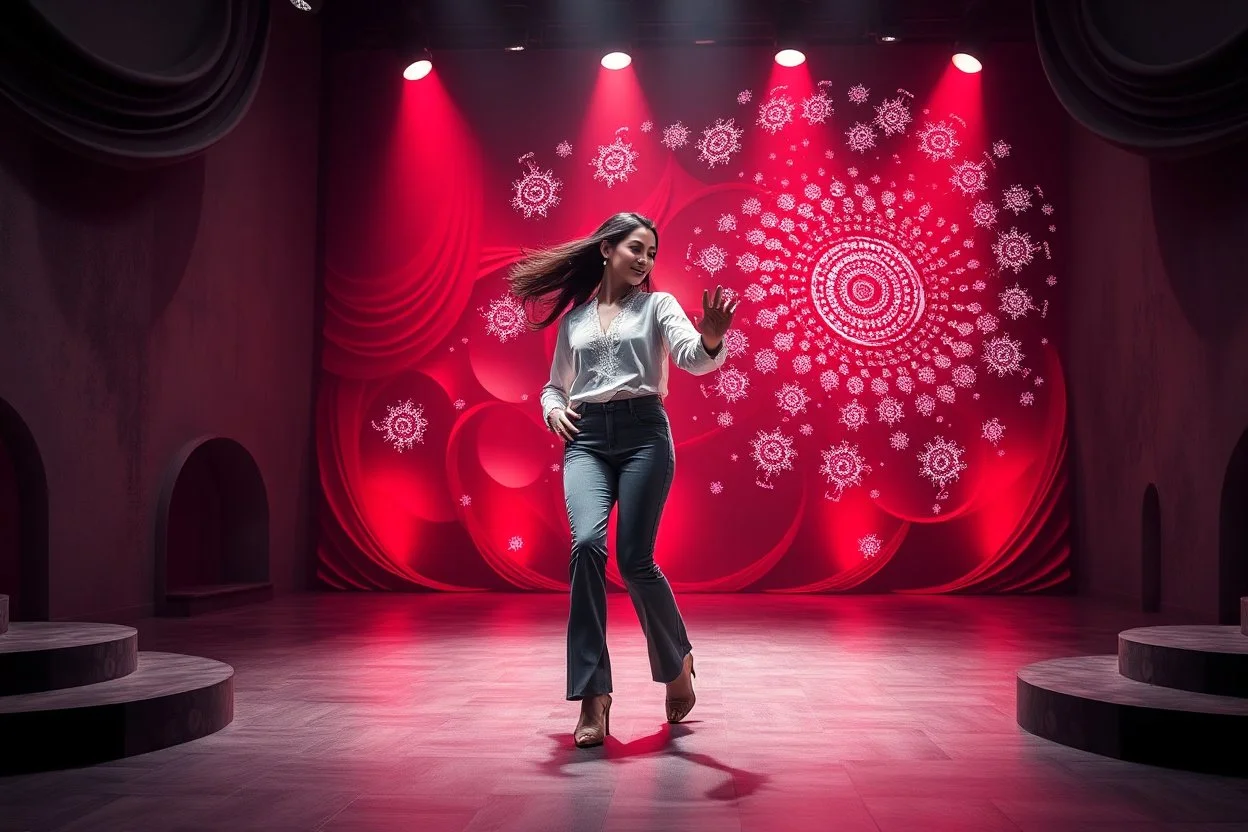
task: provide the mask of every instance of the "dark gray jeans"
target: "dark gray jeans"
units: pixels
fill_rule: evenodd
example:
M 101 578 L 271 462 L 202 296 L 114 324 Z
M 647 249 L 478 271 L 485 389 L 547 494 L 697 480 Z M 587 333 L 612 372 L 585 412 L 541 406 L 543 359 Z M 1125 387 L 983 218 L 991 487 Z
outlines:
M 567 700 L 612 692 L 611 668 L 606 642 L 606 588 L 607 528 L 610 509 L 618 504 L 616 552 L 617 563 L 645 634 L 653 680 L 664 683 L 677 679 L 691 646 L 669 582 L 652 559 L 658 524 L 674 475 L 674 449 L 667 414 L 658 395 L 580 405 L 581 420 L 573 420 L 581 432 L 564 448 L 564 493 L 572 535 L 570 570 L 570 608 L 567 638 Z

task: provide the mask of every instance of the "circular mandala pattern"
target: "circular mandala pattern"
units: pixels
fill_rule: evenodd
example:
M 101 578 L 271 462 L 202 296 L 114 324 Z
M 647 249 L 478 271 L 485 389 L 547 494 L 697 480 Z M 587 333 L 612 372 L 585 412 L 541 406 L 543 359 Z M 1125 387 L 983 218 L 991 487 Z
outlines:
M 839 341 L 843 351 L 865 357 L 878 350 L 911 340 L 916 329 L 921 329 L 925 317 L 926 293 L 922 276 L 912 260 L 893 242 L 879 237 L 847 236 L 824 247 L 808 276 L 795 267 L 789 279 L 809 285 L 812 305 L 819 318 L 808 315 L 803 319 L 813 336 L 823 327 Z M 797 263 L 808 262 L 811 257 L 798 255 Z

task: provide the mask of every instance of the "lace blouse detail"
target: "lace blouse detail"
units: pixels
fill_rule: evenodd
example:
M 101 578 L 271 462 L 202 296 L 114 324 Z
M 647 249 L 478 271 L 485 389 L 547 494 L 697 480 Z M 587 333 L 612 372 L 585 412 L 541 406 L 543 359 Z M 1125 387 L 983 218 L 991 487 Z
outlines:
M 728 355 L 722 345 L 713 357 L 705 350 L 700 335 L 674 296 L 665 292 L 646 292 L 638 290 L 626 297 L 604 333 L 601 326 L 597 298 L 569 311 L 560 322 L 549 382 L 541 389 L 541 402 L 545 418 L 553 408 L 584 401 L 600 402 L 614 398 L 655 394 L 666 397 L 668 390 L 668 358 L 679 368 L 695 375 L 707 374 L 722 366 Z
M 636 311 L 640 305 L 636 301 L 644 292 L 635 291 L 624 299 L 604 334 L 602 330 L 599 313 L 599 303 L 597 298 L 592 299 L 582 318 L 581 325 L 586 331 L 585 340 L 590 344 L 592 359 L 586 370 L 601 380 L 620 376 L 622 367 L 620 357 L 621 330 L 637 316 Z

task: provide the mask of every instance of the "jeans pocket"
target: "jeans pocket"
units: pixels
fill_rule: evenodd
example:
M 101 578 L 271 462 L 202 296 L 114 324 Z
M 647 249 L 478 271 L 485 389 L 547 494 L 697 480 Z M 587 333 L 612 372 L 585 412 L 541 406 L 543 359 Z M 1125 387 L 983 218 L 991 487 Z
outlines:
M 661 405 L 656 405 L 639 409 L 635 413 L 635 418 L 640 424 L 657 427 L 669 427 L 669 420 L 666 411 Z

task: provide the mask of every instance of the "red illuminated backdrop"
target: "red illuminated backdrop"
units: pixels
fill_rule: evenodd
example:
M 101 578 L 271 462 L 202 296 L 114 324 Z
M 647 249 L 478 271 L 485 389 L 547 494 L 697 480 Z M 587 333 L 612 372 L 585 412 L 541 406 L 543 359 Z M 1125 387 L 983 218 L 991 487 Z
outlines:
M 554 332 L 528 333 L 502 279 L 522 249 L 586 233 L 611 212 L 635 209 L 657 220 L 662 238 L 654 281 L 697 316 L 703 287 L 721 283 L 742 299 L 723 370 L 697 378 L 673 369 L 668 407 L 677 444 L 677 472 L 655 556 L 677 590 L 996 592 L 1045 590 L 1068 580 L 1065 395 L 1060 347 L 1062 117 L 1028 51 L 998 53 L 979 76 L 958 73 L 943 50 L 911 47 L 817 52 L 791 70 L 750 49 L 643 53 L 623 72 L 604 71 L 587 52 L 439 56 L 430 77 L 405 83 L 393 56 L 366 53 L 338 59 L 330 68 L 325 345 L 317 417 L 322 510 L 318 573 L 338 589 L 562 589 L 566 586 L 569 536 L 561 489 L 560 448 L 541 422 L 537 392 L 548 376 Z

